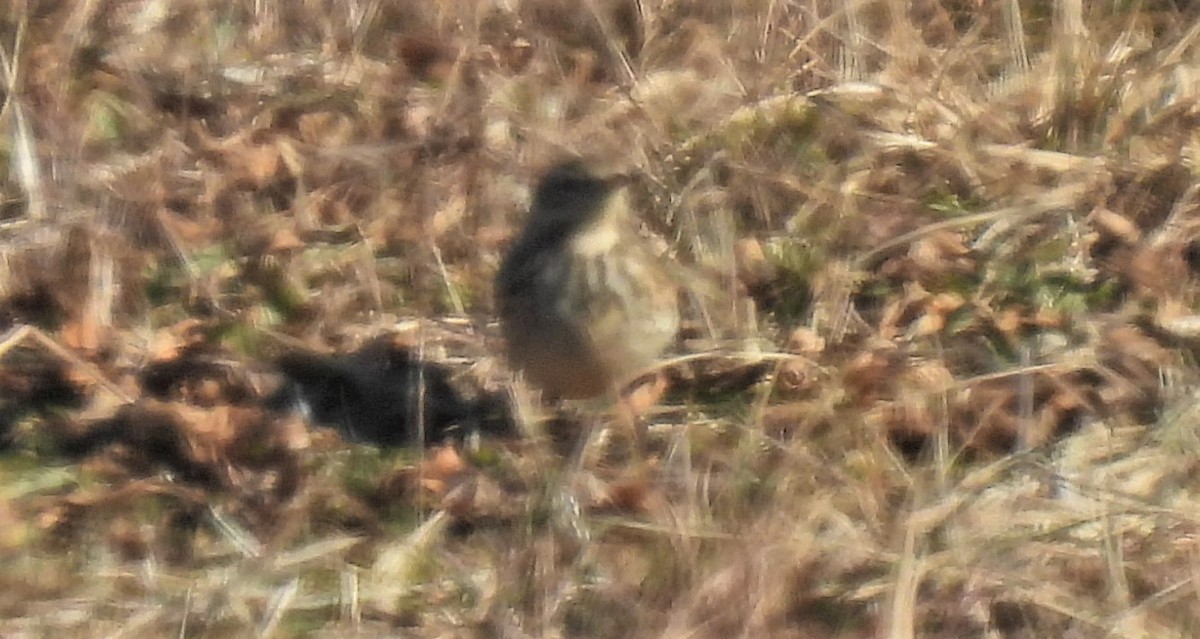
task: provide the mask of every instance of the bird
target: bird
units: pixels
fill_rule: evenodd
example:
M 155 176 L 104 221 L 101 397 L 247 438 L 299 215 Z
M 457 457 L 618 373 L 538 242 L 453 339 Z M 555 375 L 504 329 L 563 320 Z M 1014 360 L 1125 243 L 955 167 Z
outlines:
M 566 159 L 552 166 L 537 183 L 526 222 L 503 259 L 495 281 L 496 305 L 510 365 L 517 369 L 547 397 L 555 399 L 586 399 L 621 393 L 650 369 L 673 342 L 679 329 L 679 288 L 662 261 L 637 230 L 628 190 L 631 179 L 627 174 L 598 175 L 581 159 Z

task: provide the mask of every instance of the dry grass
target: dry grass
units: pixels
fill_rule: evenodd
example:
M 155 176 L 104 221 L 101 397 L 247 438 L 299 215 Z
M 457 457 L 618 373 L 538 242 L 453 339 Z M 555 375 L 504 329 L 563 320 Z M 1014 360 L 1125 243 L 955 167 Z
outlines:
M 1190 637 L 1200 634 L 1197 365 L 1200 244 L 1197 116 L 1200 112 L 1200 15 L 1187 3 L 738 0 L 279 2 L 10 0 L 1 14 L 0 216 L 0 632 L 3 636 L 945 637 Z M 510 386 L 491 323 L 491 279 L 541 168 L 569 153 L 633 170 L 646 229 L 694 283 L 687 337 L 669 364 L 676 389 L 652 414 L 655 464 L 638 470 L 614 455 L 565 464 L 527 395 L 517 395 L 524 439 L 466 449 L 376 451 L 260 407 L 270 357 L 288 349 L 349 350 L 384 332 L 455 372 L 457 385 L 483 394 Z

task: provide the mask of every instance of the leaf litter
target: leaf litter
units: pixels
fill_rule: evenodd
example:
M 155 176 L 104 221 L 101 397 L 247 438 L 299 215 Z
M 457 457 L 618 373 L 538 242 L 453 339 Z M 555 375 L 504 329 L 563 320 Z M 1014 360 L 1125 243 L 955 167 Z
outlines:
M 782 636 L 1190 636 L 1195 633 L 1195 421 L 1197 264 L 1195 10 L 1157 1 L 1135 7 L 952 2 L 783 3 L 587 2 L 300 4 L 282 7 L 149 2 L 33 3 L 0 18 L 7 170 L 0 170 L 0 555 L 0 627 L 6 636 L 115 633 L 202 636 Z M 630 168 L 645 232 L 691 282 L 682 337 L 658 381 L 633 397 L 650 436 L 647 463 L 633 464 L 610 406 L 546 407 L 507 374 L 492 318 L 490 281 L 529 201 L 528 184 L 559 154 L 583 151 Z

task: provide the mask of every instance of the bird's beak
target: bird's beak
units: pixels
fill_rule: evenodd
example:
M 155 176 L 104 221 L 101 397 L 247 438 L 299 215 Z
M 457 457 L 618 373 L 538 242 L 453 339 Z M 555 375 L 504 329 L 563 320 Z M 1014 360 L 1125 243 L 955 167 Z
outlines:
M 634 183 L 634 176 L 629 173 L 616 173 L 605 178 L 605 181 L 611 188 L 616 189 L 629 186 Z

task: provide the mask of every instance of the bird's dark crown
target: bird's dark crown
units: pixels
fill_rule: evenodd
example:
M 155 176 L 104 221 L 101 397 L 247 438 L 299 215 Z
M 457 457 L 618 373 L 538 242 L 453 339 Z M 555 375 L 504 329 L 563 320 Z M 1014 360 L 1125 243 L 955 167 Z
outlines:
M 623 183 L 623 176 L 601 177 L 590 171 L 583 161 L 576 159 L 569 159 L 554 166 L 543 176 L 535 192 L 535 208 L 575 208 L 582 204 L 598 204 L 604 196 Z

